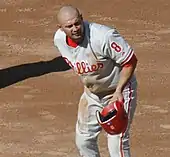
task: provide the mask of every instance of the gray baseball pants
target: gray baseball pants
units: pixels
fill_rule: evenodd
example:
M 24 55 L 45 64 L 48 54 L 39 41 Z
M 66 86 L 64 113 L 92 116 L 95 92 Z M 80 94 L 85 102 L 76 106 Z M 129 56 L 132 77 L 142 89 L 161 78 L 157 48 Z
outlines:
M 101 99 L 97 96 L 91 93 L 90 95 L 85 92 L 81 96 L 79 104 L 77 121 L 76 126 L 76 144 L 81 156 L 84 157 L 100 157 L 100 155 L 98 147 L 98 136 L 101 131 L 101 128 L 97 121 L 96 116 L 96 110 L 102 111 L 103 106 L 107 105 L 111 97 L 109 94 Z M 136 81 L 131 83 L 129 82 L 126 86 L 123 91 L 124 101 L 125 99 L 124 107 L 125 109 L 128 113 L 129 120 L 128 122 L 128 126 L 125 132 L 125 133 L 117 135 L 107 135 L 108 146 L 108 150 L 110 155 L 110 157 L 131 157 L 130 152 L 129 137 L 130 139 L 129 133 L 130 125 L 132 121 L 136 107 L 137 89 L 137 83 Z

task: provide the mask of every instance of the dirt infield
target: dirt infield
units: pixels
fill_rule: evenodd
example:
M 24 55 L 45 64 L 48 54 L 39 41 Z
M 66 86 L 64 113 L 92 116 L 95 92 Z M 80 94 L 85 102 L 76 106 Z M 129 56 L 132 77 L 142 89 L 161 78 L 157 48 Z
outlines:
M 139 1 L 131 0 L 124 1 L 116 0 L 112 1 L 106 0 L 101 1 L 95 0 L 88 0 L 84 1 L 72 0 L 0 0 L 0 17 L 1 21 L 0 28 L 0 157 L 78 157 L 77 150 L 74 143 L 74 138 L 75 124 L 77 113 L 77 104 L 82 91 L 82 86 L 80 81 L 74 73 L 66 67 L 62 66 L 62 61 L 53 45 L 53 37 L 57 25 L 55 16 L 58 9 L 61 5 L 69 3 L 75 5 L 81 9 L 85 19 L 96 22 L 117 27 L 119 31 L 128 41 L 134 48 L 139 60 L 138 66 L 136 71 L 139 84 L 138 93 L 138 105 L 131 131 L 132 133 L 131 141 L 133 157 L 169 157 L 170 151 L 170 94 L 169 96 L 170 88 L 170 52 L 170 23 L 169 19 L 170 9 L 170 0 L 137 0 Z M 107 147 L 104 134 L 100 135 L 100 149 L 103 157 L 107 155 Z

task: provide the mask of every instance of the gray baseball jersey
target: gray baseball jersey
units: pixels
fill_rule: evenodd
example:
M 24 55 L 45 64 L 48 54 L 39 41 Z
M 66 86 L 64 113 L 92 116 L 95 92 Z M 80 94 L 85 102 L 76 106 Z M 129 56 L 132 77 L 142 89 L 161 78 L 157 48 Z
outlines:
M 98 93 L 108 91 L 116 88 L 120 76 L 120 72 L 122 65 L 126 63 L 130 60 L 133 55 L 134 51 L 118 32 L 115 28 L 111 28 L 106 26 L 95 23 L 84 22 L 85 32 L 85 36 L 83 42 L 75 48 L 69 46 L 66 42 L 66 34 L 59 29 L 56 32 L 54 38 L 54 44 L 58 49 L 61 54 L 65 60 L 71 67 L 80 77 L 85 87 L 86 87 L 93 93 Z M 132 81 L 135 80 L 134 74 L 131 79 Z

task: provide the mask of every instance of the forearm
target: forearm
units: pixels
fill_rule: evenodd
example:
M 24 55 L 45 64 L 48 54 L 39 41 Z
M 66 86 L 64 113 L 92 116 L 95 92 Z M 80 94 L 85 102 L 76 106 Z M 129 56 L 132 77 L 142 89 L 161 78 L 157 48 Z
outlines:
M 133 74 L 136 67 L 137 61 L 135 64 L 128 67 L 123 67 L 121 72 L 120 73 L 120 77 L 116 90 L 116 92 L 122 92 L 124 88 L 130 79 Z

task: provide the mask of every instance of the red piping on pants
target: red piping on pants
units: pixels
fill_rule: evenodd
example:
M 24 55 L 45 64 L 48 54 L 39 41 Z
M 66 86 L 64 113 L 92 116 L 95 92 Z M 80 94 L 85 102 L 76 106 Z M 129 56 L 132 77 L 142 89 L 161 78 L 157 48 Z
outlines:
M 130 117 L 130 105 L 132 98 L 132 89 L 130 81 L 129 83 L 129 91 L 128 89 L 129 93 L 129 97 L 128 108 L 128 117 Z M 120 147 L 121 157 L 124 157 L 123 146 L 123 137 L 125 132 L 123 133 L 122 134 L 120 142 Z

